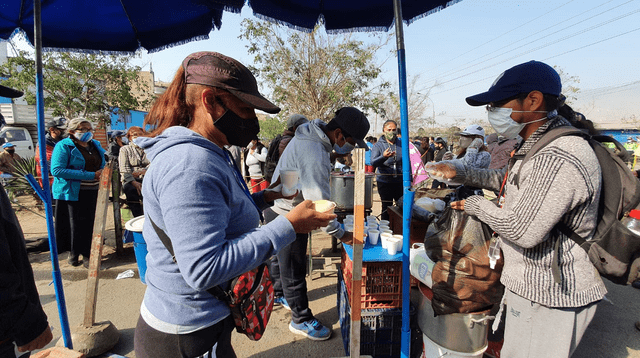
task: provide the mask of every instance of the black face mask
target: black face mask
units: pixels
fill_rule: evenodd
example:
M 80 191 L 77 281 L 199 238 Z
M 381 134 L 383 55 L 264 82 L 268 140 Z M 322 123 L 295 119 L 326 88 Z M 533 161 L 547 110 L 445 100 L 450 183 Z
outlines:
M 259 123 L 257 117 L 247 119 L 243 119 L 228 108 L 225 113 L 218 119 L 214 121 L 214 125 L 225 135 L 230 145 L 235 145 L 241 147 L 246 147 L 253 139 L 257 138 L 257 135 L 260 131 Z
M 15 149 L 7 149 L 6 151 L 11 154 L 14 154 L 15 153 Z

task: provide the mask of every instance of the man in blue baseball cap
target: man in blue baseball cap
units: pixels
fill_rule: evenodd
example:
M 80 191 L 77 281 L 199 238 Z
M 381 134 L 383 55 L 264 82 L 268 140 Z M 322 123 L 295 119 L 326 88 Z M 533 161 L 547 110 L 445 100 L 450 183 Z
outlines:
M 558 114 L 557 110 L 561 104 L 561 81 L 557 72 L 546 63 L 531 61 L 510 68 L 499 76 L 488 91 L 466 98 L 467 103 L 473 106 L 486 105 L 490 123 L 498 133 L 508 138 L 522 137 L 523 141 L 517 149 L 512 164 L 503 169 L 480 170 L 454 163 L 436 165 L 436 170 L 445 172 L 444 176 L 466 184 L 500 192 L 504 181 L 500 207 L 477 194 L 451 204 L 452 209 L 462 210 L 488 224 L 499 237 L 491 244 L 500 246 L 504 260 L 500 281 L 505 285 L 504 300 L 507 306 L 504 341 L 501 356 L 513 358 L 526 357 L 570 357 L 595 313 L 597 304 L 607 292 L 602 280 L 583 249 L 570 238 L 553 228 L 561 221 L 583 238 L 591 240 L 596 226 L 601 182 L 601 169 L 593 151 L 585 140 L 576 136 L 564 136 L 554 140 L 524 163 L 522 159 L 547 132 L 556 127 L 572 125 L 569 121 Z M 500 270 L 500 260 L 495 268 Z
M 2 145 L 3 150 L 0 154 L 0 172 L 7 174 L 13 174 L 15 167 L 15 163 L 23 159 L 15 152 L 15 145 L 10 142 L 7 142 Z

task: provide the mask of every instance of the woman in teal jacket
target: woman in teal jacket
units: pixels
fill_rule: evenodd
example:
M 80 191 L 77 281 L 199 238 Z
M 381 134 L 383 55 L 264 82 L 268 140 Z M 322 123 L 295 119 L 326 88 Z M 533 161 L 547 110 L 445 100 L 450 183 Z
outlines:
M 82 254 L 86 267 L 89 261 L 92 234 L 95 215 L 100 176 L 105 163 L 105 150 L 101 147 L 99 142 L 93 139 L 93 131 L 91 123 L 83 118 L 76 118 L 69 121 L 67 128 L 69 136 L 56 144 L 51 157 L 51 173 L 54 178 L 52 189 L 52 196 L 56 201 L 55 220 L 55 232 L 59 252 L 70 251 L 68 262 L 74 266 L 80 265 L 79 255 Z

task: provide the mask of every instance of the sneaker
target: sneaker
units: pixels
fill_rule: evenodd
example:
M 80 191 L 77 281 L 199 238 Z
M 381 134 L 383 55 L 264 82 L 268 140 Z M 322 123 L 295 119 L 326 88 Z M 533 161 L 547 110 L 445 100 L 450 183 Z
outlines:
M 274 305 L 280 305 L 284 308 L 289 311 L 291 311 L 291 309 L 288 303 L 284 297 L 285 296 L 278 296 L 280 297 L 275 297 L 274 301 Z
M 320 341 L 329 339 L 332 333 L 330 329 L 322 325 L 318 320 L 314 318 L 315 319 L 297 324 L 292 321 L 289 326 L 289 330 L 293 333 L 305 336 L 310 339 Z
M 636 321 L 635 324 L 636 329 L 640 330 L 640 321 Z
M 637 288 L 635 289 L 640 289 L 640 280 L 637 280 L 632 283 L 632 287 Z

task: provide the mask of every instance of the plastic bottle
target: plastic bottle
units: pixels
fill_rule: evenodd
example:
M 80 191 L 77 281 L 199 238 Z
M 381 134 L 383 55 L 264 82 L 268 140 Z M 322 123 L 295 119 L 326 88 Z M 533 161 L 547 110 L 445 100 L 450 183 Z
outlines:
M 488 256 L 490 260 L 490 268 L 494 270 L 497 262 L 500 258 L 500 238 L 498 237 L 494 237 L 491 239 L 490 246 L 488 252 Z
M 623 225 L 632 232 L 637 235 L 640 236 L 640 210 L 631 210 L 628 216 L 624 218 L 621 220 Z

